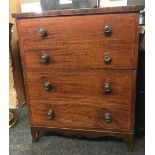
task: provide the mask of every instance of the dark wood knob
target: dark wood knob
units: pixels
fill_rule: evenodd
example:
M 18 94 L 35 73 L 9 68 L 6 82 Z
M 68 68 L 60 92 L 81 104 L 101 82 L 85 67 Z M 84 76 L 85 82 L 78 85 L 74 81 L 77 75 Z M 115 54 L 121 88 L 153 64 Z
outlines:
M 48 63 L 49 59 L 49 56 L 46 54 L 42 54 L 41 59 L 42 62 L 44 63 Z
M 112 31 L 110 26 L 109 25 L 105 25 L 104 28 L 105 35 L 106 34 L 110 34 L 111 32 Z
M 109 83 L 107 81 L 104 85 L 104 92 L 106 93 L 110 93 L 112 89 Z
M 105 53 L 104 56 L 104 61 L 106 64 L 110 64 L 111 62 L 111 55 L 109 53 Z
M 54 114 L 53 110 L 48 110 L 47 117 L 48 115 L 48 119 L 53 119 L 54 118 Z
M 46 91 L 50 91 L 52 87 L 50 82 L 48 81 L 47 80 L 44 84 L 44 88 Z
M 112 117 L 109 113 L 105 113 L 104 116 L 104 121 L 107 123 L 111 123 L 112 119 Z
M 37 32 L 38 32 L 39 36 L 44 37 L 46 36 L 46 30 L 42 28 L 39 28 Z

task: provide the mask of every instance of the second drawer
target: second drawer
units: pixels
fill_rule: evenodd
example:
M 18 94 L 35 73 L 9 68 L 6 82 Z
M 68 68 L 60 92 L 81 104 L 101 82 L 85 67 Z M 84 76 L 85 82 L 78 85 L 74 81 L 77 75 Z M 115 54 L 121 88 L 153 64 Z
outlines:
M 132 69 L 136 68 L 135 57 L 133 57 L 133 53 L 135 53 L 136 54 L 134 50 L 134 46 L 131 44 L 126 44 L 124 45 L 120 44 L 116 44 L 108 42 L 102 42 L 100 41 L 96 42 L 89 41 L 85 42 L 69 42 L 65 44 L 59 46 L 54 42 L 52 42 L 47 46 L 42 47 L 38 48 L 32 48 L 31 46 L 29 50 L 24 52 L 24 59 L 25 65 L 24 65 L 26 69 L 38 69 L 69 68 L 95 68 L 116 69 Z

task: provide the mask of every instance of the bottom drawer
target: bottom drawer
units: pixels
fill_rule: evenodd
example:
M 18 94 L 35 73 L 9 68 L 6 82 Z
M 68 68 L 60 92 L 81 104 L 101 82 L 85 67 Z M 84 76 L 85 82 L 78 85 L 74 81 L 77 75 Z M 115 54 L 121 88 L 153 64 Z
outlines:
M 33 104 L 31 104 L 32 120 L 32 124 L 35 126 L 52 127 L 62 128 L 83 129 L 101 130 L 106 131 L 115 131 L 113 132 L 121 131 L 130 132 L 130 107 L 126 105 L 125 103 L 123 107 L 119 107 L 115 105 L 111 107 L 107 106 L 100 108 L 102 107 L 96 107 L 83 105 L 79 105 L 63 104 L 64 105 L 41 103 L 43 104 L 38 104 L 38 102 L 33 102 Z

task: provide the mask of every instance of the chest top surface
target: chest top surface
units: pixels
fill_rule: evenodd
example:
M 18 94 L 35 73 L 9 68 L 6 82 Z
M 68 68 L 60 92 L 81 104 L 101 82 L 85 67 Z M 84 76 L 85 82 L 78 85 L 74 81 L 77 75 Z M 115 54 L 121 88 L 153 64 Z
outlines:
M 83 15 L 100 14 L 118 13 L 128 13 L 139 12 L 144 9 L 144 5 L 137 5 L 133 6 L 129 6 L 113 7 L 96 8 L 90 9 L 89 8 L 83 9 L 74 9 L 60 10 L 56 10 L 44 11 L 40 13 L 31 12 L 23 13 L 12 13 L 12 17 L 17 19 L 22 18 L 30 18 L 43 17 L 47 17 L 64 16 L 72 16 Z

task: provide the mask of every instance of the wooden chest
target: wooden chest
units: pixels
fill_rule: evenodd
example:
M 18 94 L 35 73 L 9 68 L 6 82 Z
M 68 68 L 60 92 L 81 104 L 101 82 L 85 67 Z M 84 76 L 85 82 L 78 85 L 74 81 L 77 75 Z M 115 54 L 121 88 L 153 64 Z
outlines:
M 37 141 L 41 130 L 49 130 L 66 134 L 91 137 L 109 136 L 113 136 L 124 139 L 127 143 L 130 150 L 132 149 L 134 127 L 135 97 L 135 88 L 138 53 L 138 33 L 139 11 L 143 9 L 143 6 L 129 6 L 125 7 L 103 8 L 90 9 L 51 11 L 43 12 L 39 14 L 33 13 L 28 13 L 12 14 L 16 20 L 17 26 L 24 77 L 29 114 L 33 141 Z

